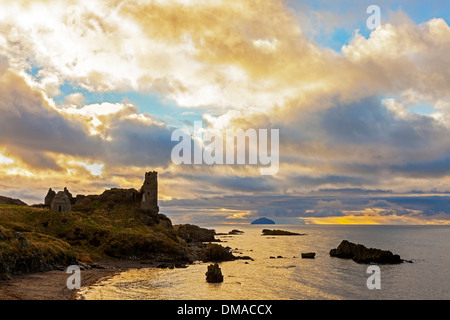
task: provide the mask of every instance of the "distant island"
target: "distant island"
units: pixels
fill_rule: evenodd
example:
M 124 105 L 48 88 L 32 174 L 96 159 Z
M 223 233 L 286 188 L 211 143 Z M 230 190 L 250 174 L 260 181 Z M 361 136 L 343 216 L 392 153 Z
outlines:
M 253 224 L 275 224 L 275 222 L 274 221 L 264 217 L 262 218 L 257 219 L 250 223 Z

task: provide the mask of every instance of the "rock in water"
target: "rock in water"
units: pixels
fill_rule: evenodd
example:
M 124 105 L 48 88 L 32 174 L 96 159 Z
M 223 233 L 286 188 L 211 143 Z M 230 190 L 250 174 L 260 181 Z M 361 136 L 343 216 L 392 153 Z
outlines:
M 231 231 L 227 233 L 230 235 L 239 235 L 244 234 L 244 231 L 236 230 L 238 229 L 234 229 Z
M 394 254 L 390 251 L 388 251 L 372 248 L 366 248 L 364 245 L 352 243 L 344 239 L 337 248 L 330 251 L 330 256 L 335 257 L 347 259 L 351 259 L 358 263 L 367 264 L 371 263 L 388 264 L 398 264 L 403 262 L 399 255 Z
M 301 257 L 304 259 L 314 259 L 316 254 L 314 252 L 310 252 L 308 253 L 301 253 Z
M 189 243 L 202 242 L 217 242 L 220 240 L 215 239 L 215 234 L 216 234 L 215 230 L 211 229 L 202 228 L 198 226 L 189 224 L 184 224 L 182 225 L 176 225 L 173 227 L 177 235 L 187 242 Z
M 263 229 L 262 231 L 262 235 L 280 235 L 284 236 L 289 235 L 306 235 L 304 234 L 296 233 L 288 231 L 282 230 L 275 230 Z
M 224 247 L 218 244 L 214 244 L 210 243 L 203 248 L 201 256 L 201 260 L 204 262 L 215 262 L 228 261 L 232 261 L 237 259 L 232 253 L 230 247 Z
M 205 273 L 207 282 L 210 283 L 216 283 L 223 282 L 223 276 L 220 268 L 218 264 L 216 263 L 208 266 L 208 271 Z

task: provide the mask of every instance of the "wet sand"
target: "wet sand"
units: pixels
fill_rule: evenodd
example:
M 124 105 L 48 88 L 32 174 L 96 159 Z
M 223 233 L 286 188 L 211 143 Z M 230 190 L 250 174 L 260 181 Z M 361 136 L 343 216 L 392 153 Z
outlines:
M 67 280 L 70 275 L 64 271 L 58 271 L 53 271 L 13 276 L 11 280 L 0 281 L 0 300 L 72 300 L 76 298 L 77 290 L 69 290 L 66 285 Z M 91 285 L 102 279 L 110 277 L 117 273 L 133 269 L 155 267 L 152 262 L 144 263 L 137 261 L 107 260 L 95 262 L 105 268 L 94 268 L 85 270 L 81 270 L 81 287 Z

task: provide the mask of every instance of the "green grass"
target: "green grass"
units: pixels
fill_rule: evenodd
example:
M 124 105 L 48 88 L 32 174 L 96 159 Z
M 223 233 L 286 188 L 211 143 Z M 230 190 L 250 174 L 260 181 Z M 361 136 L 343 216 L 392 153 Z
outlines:
M 0 204 L 0 208 L 6 208 L 17 207 L 17 205 L 2 204 Z
M 149 226 L 142 223 L 139 218 L 142 213 L 137 209 L 130 205 L 102 206 L 98 202 L 89 207 L 80 207 L 74 206 L 74 210 L 80 210 L 67 213 L 59 213 L 44 209 L 21 206 L 0 205 L 0 232 L 10 235 L 16 232 L 21 232 L 31 244 L 33 248 L 48 256 L 65 254 L 72 251 L 80 260 L 93 260 L 108 256 L 112 257 L 125 258 L 133 256 L 140 258 L 149 258 L 159 254 L 165 254 L 183 257 L 182 241 L 176 235 L 167 218 L 161 215 L 153 225 Z M 14 237 L 10 236 L 9 240 L 0 241 L 0 253 L 7 254 L 23 248 L 16 243 Z

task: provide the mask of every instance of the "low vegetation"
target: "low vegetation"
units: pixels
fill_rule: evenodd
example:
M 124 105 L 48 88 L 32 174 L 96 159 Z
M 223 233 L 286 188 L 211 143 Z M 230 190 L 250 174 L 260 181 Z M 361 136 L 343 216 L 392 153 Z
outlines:
M 74 206 L 73 211 L 69 213 L 59 213 L 48 210 L 24 206 L 6 205 L 0 205 L 0 277 L 5 277 L 18 272 L 45 271 L 74 261 L 91 262 L 97 259 L 109 257 L 119 258 L 164 259 L 190 260 L 189 253 L 185 245 L 185 241 L 178 237 L 173 228 L 170 220 L 162 214 L 153 217 L 145 216 L 141 210 L 132 206 L 122 205 L 113 206 L 100 203 L 96 203 L 88 208 Z
M 5 204 L 0 204 L 0 278 L 8 278 L 14 274 L 61 269 L 65 266 L 80 263 L 91 264 L 95 261 L 104 258 L 137 259 L 167 262 L 172 265 L 182 263 L 189 263 L 196 260 L 211 261 L 222 261 L 236 259 L 227 248 L 210 242 L 219 241 L 214 237 L 215 231 L 192 225 L 184 225 L 172 226 L 171 220 L 163 214 L 150 215 L 132 204 L 96 200 L 74 205 L 71 212 L 55 212 L 48 209 Z

